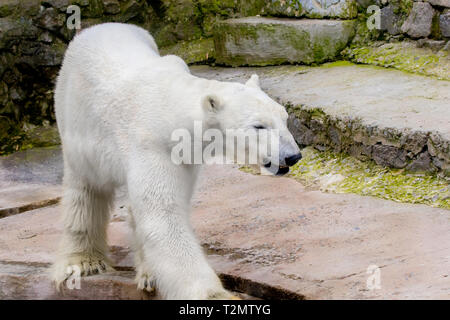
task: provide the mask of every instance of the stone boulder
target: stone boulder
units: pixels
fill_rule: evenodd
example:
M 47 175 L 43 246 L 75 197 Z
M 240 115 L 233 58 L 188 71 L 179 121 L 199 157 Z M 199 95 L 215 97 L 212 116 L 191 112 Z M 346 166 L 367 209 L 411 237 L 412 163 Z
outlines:
M 406 151 L 393 146 L 385 145 L 374 145 L 372 148 L 372 156 L 375 161 L 378 165 L 391 167 L 396 168 L 404 168 L 407 164 Z
M 382 31 L 386 31 L 390 34 L 393 35 L 397 35 L 401 33 L 401 26 L 400 22 L 401 20 L 400 16 L 395 13 L 395 7 L 391 4 L 381 9 L 381 29 Z
M 286 63 L 302 63 L 306 64 L 319 63 L 335 59 L 354 36 L 354 22 L 347 20 L 285 19 L 275 18 L 247 17 L 239 19 L 232 19 L 220 22 L 216 27 L 215 36 L 216 62 L 232 66 L 247 65 L 261 66 L 268 65 L 276 65 Z
M 419 38 L 426 37 L 430 35 L 432 31 L 432 24 L 435 11 L 429 3 L 421 2 L 415 2 L 411 11 L 407 19 L 402 26 L 401 29 L 404 33 L 407 33 L 410 37 L 415 38 Z
M 434 6 L 445 7 L 450 8 L 450 0 L 424 0 L 424 1 L 429 3 Z
M 448 9 L 446 10 L 445 10 L 443 14 L 440 15 L 439 22 L 441 33 L 444 37 L 450 38 L 450 10 Z
M 354 0 L 269 0 L 263 9 L 263 14 L 266 14 L 278 16 L 298 17 L 305 16 L 311 18 L 335 18 L 348 19 L 355 18 L 357 14 L 357 2 Z

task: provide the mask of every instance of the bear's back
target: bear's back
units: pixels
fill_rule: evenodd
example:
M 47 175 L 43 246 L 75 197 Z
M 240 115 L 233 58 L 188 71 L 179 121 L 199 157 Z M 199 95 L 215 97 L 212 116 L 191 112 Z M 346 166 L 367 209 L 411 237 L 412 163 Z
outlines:
M 141 67 L 151 61 L 160 57 L 157 46 L 152 36 L 145 30 L 139 27 L 133 25 L 117 23 L 105 23 L 88 28 L 84 30 L 71 41 L 65 55 L 63 67 L 75 69 L 83 74 L 85 78 L 91 80 L 94 85 L 105 80 L 108 81 L 121 75 L 132 72 L 136 72 Z

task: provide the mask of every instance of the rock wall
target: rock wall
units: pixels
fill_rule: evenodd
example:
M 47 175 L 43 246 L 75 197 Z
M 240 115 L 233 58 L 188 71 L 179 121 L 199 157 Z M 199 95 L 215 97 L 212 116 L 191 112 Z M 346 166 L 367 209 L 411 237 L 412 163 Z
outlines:
M 319 109 L 308 109 L 301 106 L 288 105 L 287 109 L 289 113 L 288 126 L 299 145 L 304 146 L 313 146 L 320 151 L 331 150 L 338 153 L 347 153 L 360 160 L 367 160 L 372 159 L 379 165 L 392 168 L 405 169 L 409 171 L 432 172 L 442 172 L 442 176 L 450 176 L 450 146 L 447 139 L 437 132 L 427 132 L 408 130 L 400 130 L 393 128 L 380 128 L 376 126 L 363 125 L 359 119 L 343 119 L 328 115 Z
M 53 90 L 56 76 L 68 43 L 76 32 L 66 27 L 66 20 L 71 16 L 66 11 L 69 5 L 75 4 L 81 8 L 81 28 L 100 23 L 112 21 L 138 24 L 151 32 L 164 54 L 175 53 L 183 57 L 189 63 L 214 61 L 214 46 L 211 38 L 219 20 L 257 15 L 293 18 L 320 18 L 358 21 L 356 35 L 351 46 L 355 48 L 376 41 L 390 42 L 411 39 L 419 46 L 427 46 L 433 49 L 440 49 L 447 44 L 450 36 L 450 0 L 425 0 L 421 1 L 401 0 L 199 0 L 0 0 L 0 155 L 16 150 L 24 146 L 32 146 L 35 142 L 28 140 L 30 128 L 44 124 L 48 128 L 54 123 L 53 104 Z M 381 8 L 381 29 L 368 30 L 366 22 L 370 15 L 367 11 L 367 7 L 374 4 Z M 361 59 L 361 52 L 351 52 L 346 57 L 365 64 L 371 58 Z M 434 69 L 424 74 L 436 74 Z
M 70 16 L 66 11 L 70 4 L 80 5 L 81 11 L 81 22 L 83 27 L 105 21 L 112 21 L 129 22 L 151 27 L 151 9 L 145 1 L 135 0 L 120 1 L 116 0 L 43 0 L 1 0 L 0 5 L 0 155 L 19 148 L 24 143 L 25 131 L 33 125 L 49 124 L 54 122 L 53 103 L 53 89 L 57 73 L 62 61 L 63 56 L 68 43 L 76 32 L 66 27 L 66 19 Z
M 160 47 L 173 45 L 211 36 L 212 25 L 219 19 L 256 14 L 245 1 L 231 0 L 219 1 L 211 0 L 42 0 L 0 0 L 0 155 L 16 150 L 29 143 L 26 131 L 34 125 L 51 124 L 55 121 L 53 110 L 53 90 L 58 70 L 68 43 L 76 33 L 68 28 L 66 22 L 73 12 L 67 14 L 67 8 L 71 5 L 77 5 L 81 10 L 81 27 L 85 28 L 92 25 L 105 22 L 123 22 L 136 24 L 150 31 Z
M 358 19 L 360 22 L 358 29 L 358 35 L 354 41 L 357 44 L 366 43 L 373 40 L 396 41 L 400 41 L 408 39 L 414 40 L 418 40 L 418 46 L 429 46 L 435 49 L 440 49 L 444 47 L 450 37 L 450 0 L 425 0 L 421 1 L 411 0 L 358 0 Z M 370 16 L 374 17 L 375 11 L 368 10 L 369 7 L 375 5 L 380 9 L 380 28 L 369 30 L 367 26 L 367 20 Z
M 214 36 L 216 64 L 234 66 L 263 66 L 285 64 L 318 64 L 334 60 L 353 38 L 355 26 L 354 20 L 308 19 L 282 19 L 263 17 L 247 17 L 238 19 L 230 19 L 217 23 Z
M 403 0 L 358 0 L 358 11 L 356 34 L 352 42 L 342 53 L 344 59 L 357 63 L 376 65 L 429 76 L 445 80 L 450 80 L 450 36 L 449 30 L 450 0 L 425 0 L 421 1 Z M 369 28 L 368 23 L 374 23 L 377 16 L 379 17 L 380 26 L 373 28 Z

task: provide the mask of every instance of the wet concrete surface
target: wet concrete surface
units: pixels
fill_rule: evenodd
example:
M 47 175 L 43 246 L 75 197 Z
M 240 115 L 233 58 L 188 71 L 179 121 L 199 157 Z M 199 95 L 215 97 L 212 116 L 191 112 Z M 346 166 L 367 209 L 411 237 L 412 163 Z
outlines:
M 61 147 L 50 147 L 48 148 L 39 148 L 18 152 L 8 156 L 0 158 L 0 217 L 2 217 L 53 204 L 58 201 L 62 191 L 61 184 L 63 173 L 63 164 L 61 151 Z
M 425 206 L 396 203 L 379 199 L 348 194 L 330 194 L 309 190 L 293 179 L 246 174 L 232 166 L 204 166 L 193 201 L 192 223 L 212 265 L 233 290 L 244 291 L 254 296 L 275 298 L 290 297 L 312 299 L 445 299 L 450 298 L 450 211 Z M 54 256 L 61 233 L 59 204 L 40 208 L 0 219 L 0 298 L 46 298 L 58 296 L 48 282 L 46 271 Z M 146 299 L 132 285 L 132 254 L 130 250 L 129 232 L 121 198 L 115 207 L 114 218 L 109 227 L 109 242 L 114 263 L 119 271 L 115 274 L 94 276 L 82 281 L 82 291 L 69 294 L 69 298 L 92 299 L 100 295 L 117 299 Z M 41 190 L 57 186 L 58 168 L 58 153 L 53 153 L 54 161 L 50 160 L 43 166 L 55 183 L 42 184 Z M 11 179 L 12 183 L 27 185 L 27 177 L 19 173 L 15 175 L 11 173 L 3 176 L 23 178 Z M 12 194 L 6 198 L 0 191 L 0 201 L 23 203 Z M 30 174 L 38 180 L 38 171 L 31 167 Z M 46 174 L 43 168 L 40 174 Z
M 6 187 L 12 184 L 30 184 L 53 185 L 58 185 L 62 183 L 63 163 L 60 145 L 55 147 L 39 148 L 31 149 L 15 153 L 5 157 L 0 157 L 0 188 Z

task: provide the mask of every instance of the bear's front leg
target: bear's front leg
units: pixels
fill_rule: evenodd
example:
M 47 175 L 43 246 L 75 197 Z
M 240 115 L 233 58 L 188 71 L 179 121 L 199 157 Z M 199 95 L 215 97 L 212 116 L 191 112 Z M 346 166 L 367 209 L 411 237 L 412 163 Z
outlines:
M 199 244 L 189 224 L 190 194 L 192 186 L 192 173 L 188 168 L 174 165 L 169 160 L 150 163 L 135 164 L 128 179 L 128 187 L 131 209 L 134 222 L 134 237 L 139 249 L 137 262 L 141 264 L 135 267 L 143 277 L 151 277 L 155 284 L 157 292 L 164 298 L 169 299 L 234 299 L 233 295 L 224 289 L 219 279 L 207 262 L 202 248 Z M 146 279 L 137 279 L 138 283 Z

